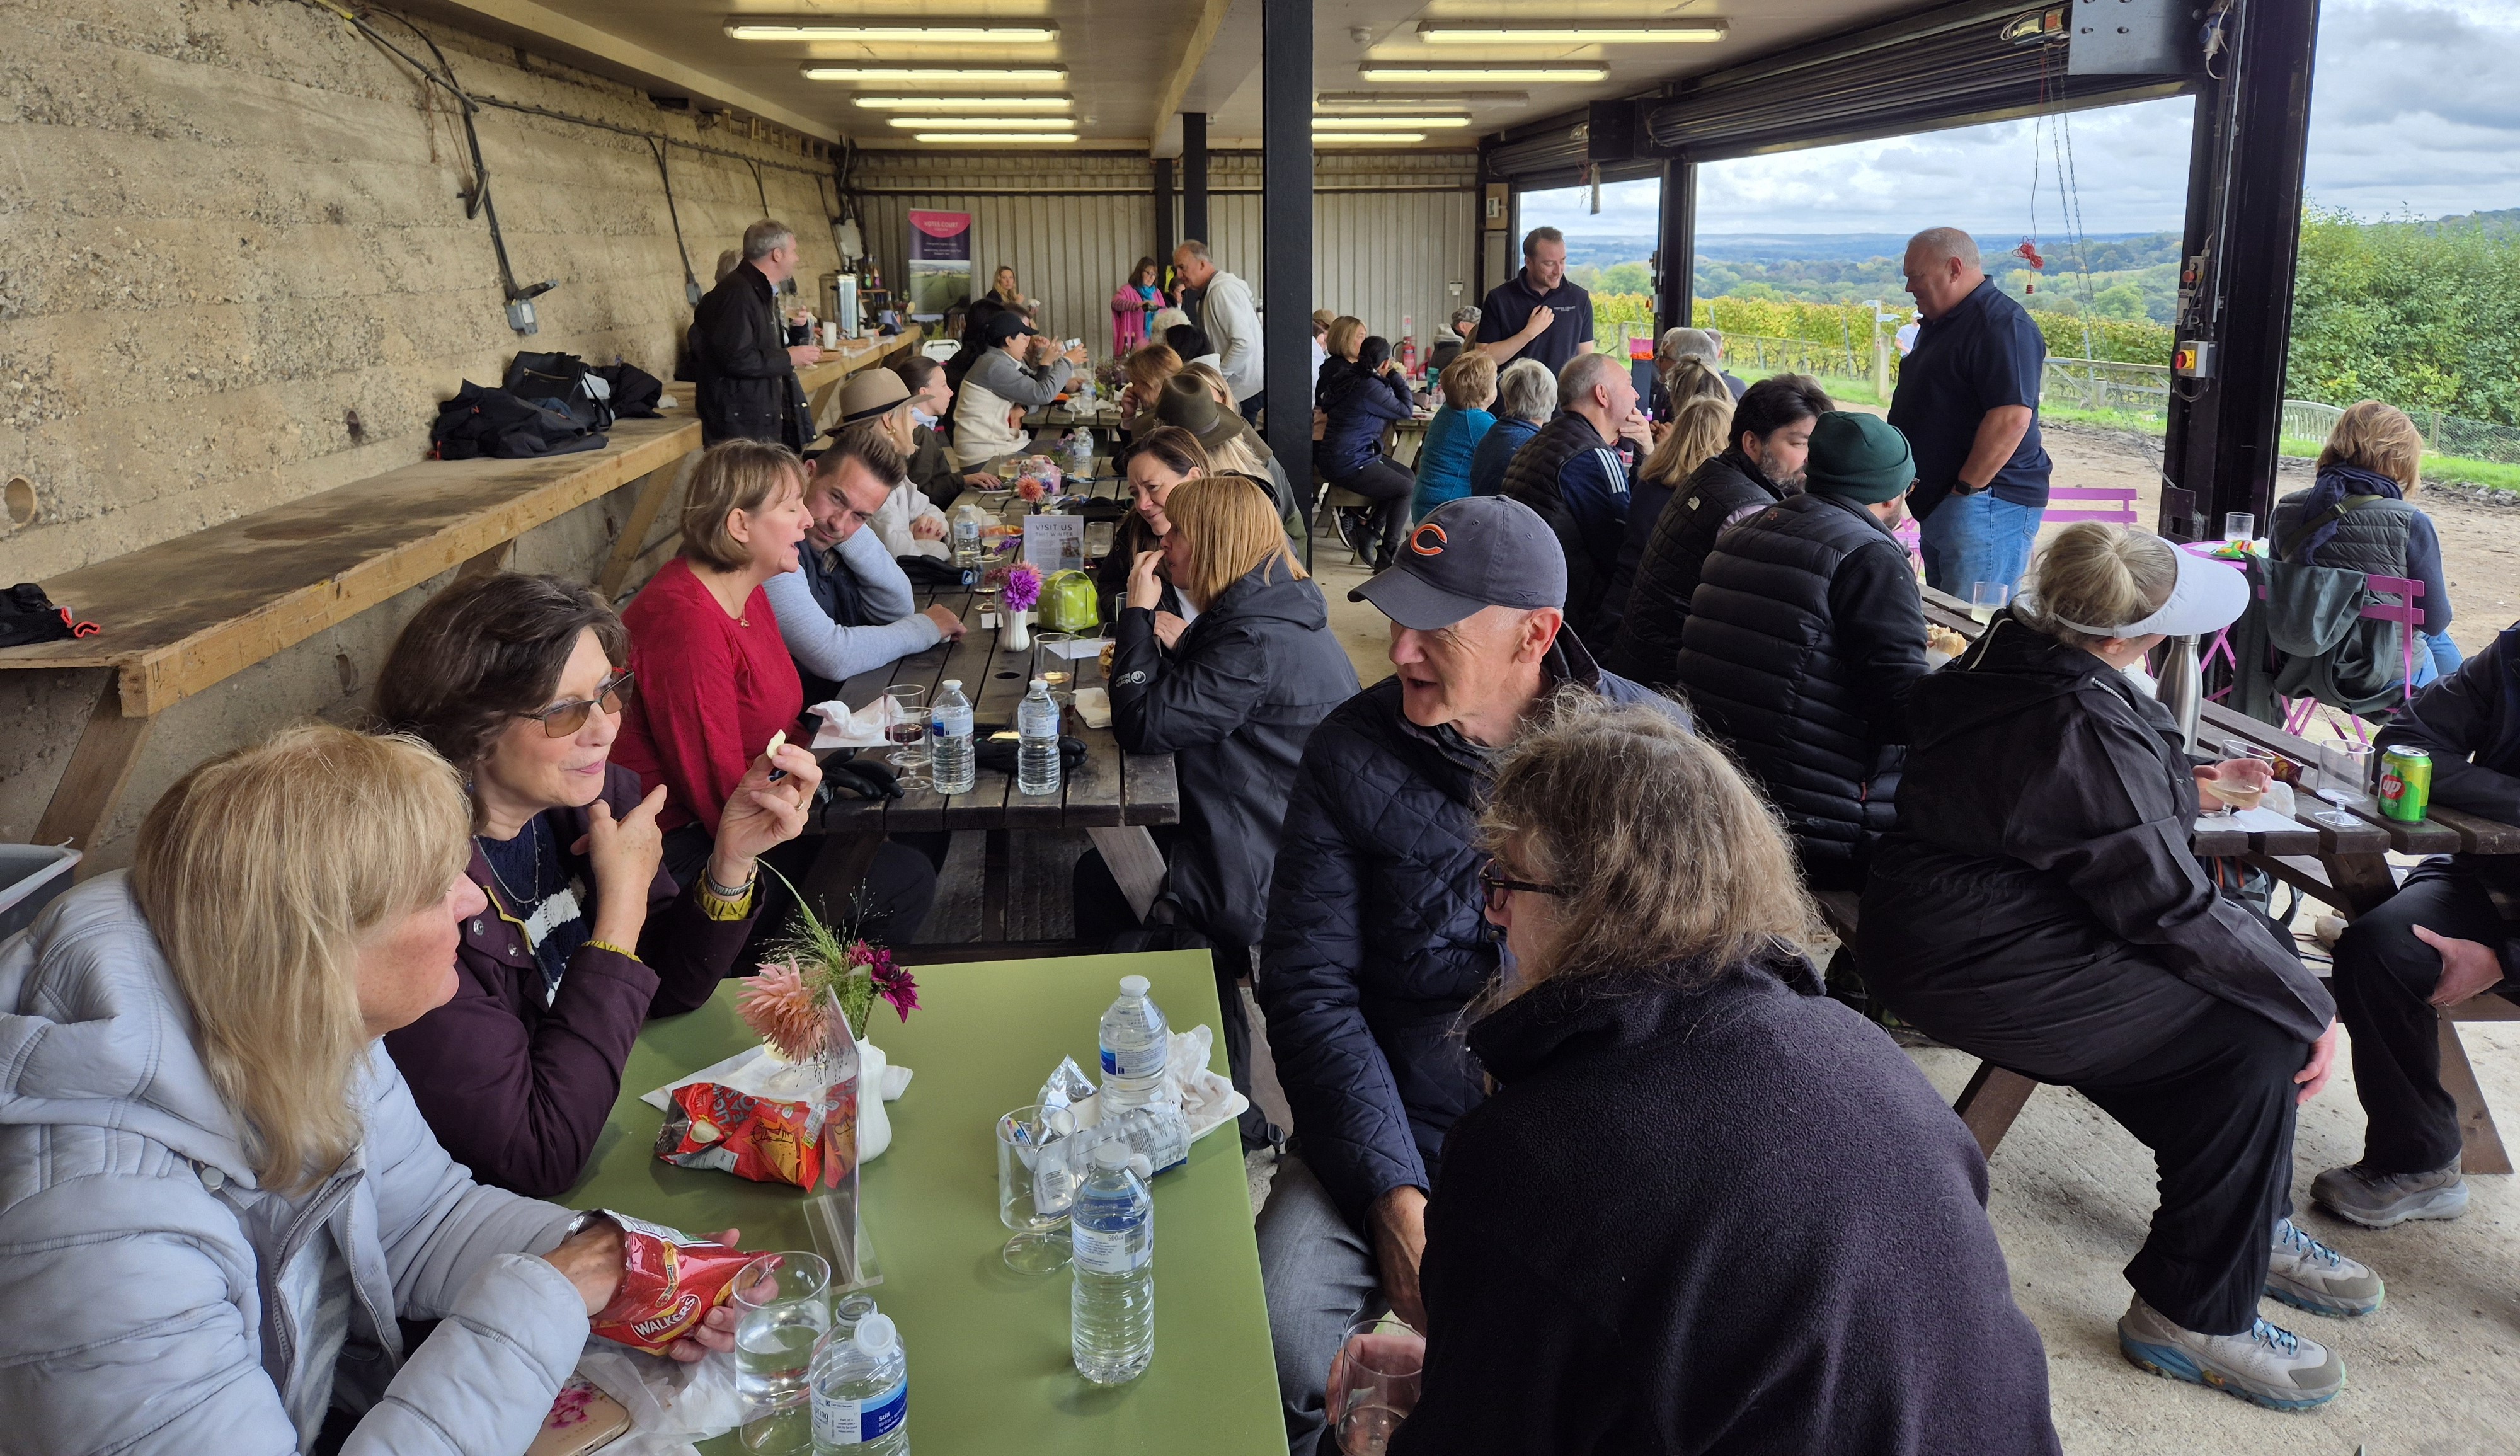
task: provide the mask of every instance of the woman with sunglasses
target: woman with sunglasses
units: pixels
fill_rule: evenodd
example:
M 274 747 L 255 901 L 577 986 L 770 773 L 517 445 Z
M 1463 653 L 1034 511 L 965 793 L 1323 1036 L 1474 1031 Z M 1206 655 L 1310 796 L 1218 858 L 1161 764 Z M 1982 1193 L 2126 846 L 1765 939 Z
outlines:
M 647 1018 L 694 1010 L 733 969 L 755 922 L 755 858 L 800 833 L 820 769 L 803 747 L 783 746 L 776 764 L 757 754 L 727 800 L 705 872 L 683 890 L 661 870 L 663 784 L 642 796 L 640 775 L 610 759 L 633 690 L 626 628 L 598 593 L 554 577 L 504 573 L 458 584 L 429 601 L 400 634 L 383 671 L 378 708 L 387 728 L 421 737 L 465 775 L 473 811 L 470 877 L 488 903 L 462 923 L 455 997 L 385 1037 L 424 1115 L 449 1152 L 481 1181 L 530 1196 L 554 1196 L 575 1184 L 614 1103 L 628 1051 Z

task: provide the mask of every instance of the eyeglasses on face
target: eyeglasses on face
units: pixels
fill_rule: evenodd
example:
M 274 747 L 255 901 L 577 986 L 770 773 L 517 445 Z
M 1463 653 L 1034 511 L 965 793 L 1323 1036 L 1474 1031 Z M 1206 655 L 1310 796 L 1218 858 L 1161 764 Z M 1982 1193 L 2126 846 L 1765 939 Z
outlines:
M 1518 891 L 1560 897 L 1567 897 L 1573 892 L 1565 887 L 1508 878 L 1501 862 L 1492 858 L 1483 862 L 1478 873 L 1478 879 L 1484 889 L 1486 906 L 1492 912 L 1505 910 L 1509 892 Z
M 608 714 L 620 714 L 632 695 L 634 674 L 624 669 L 605 679 L 593 699 L 565 701 L 525 716 L 539 720 L 549 738 L 566 738 L 582 730 L 593 709 L 600 705 Z

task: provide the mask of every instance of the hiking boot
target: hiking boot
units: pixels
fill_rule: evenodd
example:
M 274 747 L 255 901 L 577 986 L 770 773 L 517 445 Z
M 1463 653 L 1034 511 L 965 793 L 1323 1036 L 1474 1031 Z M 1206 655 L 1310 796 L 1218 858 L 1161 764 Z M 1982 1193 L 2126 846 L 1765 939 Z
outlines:
M 2285 1303 L 2317 1313 L 2334 1316 L 2359 1316 L 2378 1309 L 2384 1298 L 2383 1281 L 2369 1268 L 2334 1251 L 2296 1226 L 2288 1217 L 2278 1224 L 2264 1293 Z
M 2316 1204 L 2352 1222 L 2373 1228 L 2386 1228 L 2410 1219 L 2454 1219 L 2465 1211 L 2469 1194 L 2456 1161 L 2444 1168 L 2422 1173 L 2378 1173 L 2357 1164 L 2328 1169 L 2315 1177 L 2311 1195 Z
M 2309 1409 L 2333 1399 L 2346 1383 L 2343 1362 L 2330 1350 L 2259 1318 L 2247 1333 L 2220 1336 L 2200 1334 L 2180 1327 L 2137 1297 L 2118 1324 L 2124 1357 L 2142 1370 L 2169 1378 L 2204 1385 L 2263 1406 L 2287 1410 Z

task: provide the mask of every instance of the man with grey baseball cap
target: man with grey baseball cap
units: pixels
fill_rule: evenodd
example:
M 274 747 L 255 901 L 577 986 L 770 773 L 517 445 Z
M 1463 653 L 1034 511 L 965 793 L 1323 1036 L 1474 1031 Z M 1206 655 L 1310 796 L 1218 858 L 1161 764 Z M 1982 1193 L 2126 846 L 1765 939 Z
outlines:
M 1593 691 L 1621 702 L 1652 702 L 1683 717 L 1679 704 L 1599 669 L 1574 634 L 1562 632 L 1567 569 L 1556 534 L 1530 507 L 1504 497 L 1469 497 L 1438 506 L 1406 539 L 1391 566 L 1350 594 L 1390 617 L 1393 675 L 1366 689 L 1325 718 L 1309 740 L 1288 798 L 1256 985 L 1279 1076 L 1294 1114 L 1299 1140 L 1282 1163 L 1257 1230 L 1290 1449 L 1309 1451 L 1323 1424 L 1324 1378 L 1347 1325 L 1383 1301 L 1422 1329 L 1418 1281 L 1425 1204 L 1445 1131 L 1482 1097 L 1479 1075 L 1455 1030 L 1460 1011 L 1498 975 L 1501 948 L 1488 935 L 1475 828 L 1478 788 L 1488 759 L 1554 691 Z

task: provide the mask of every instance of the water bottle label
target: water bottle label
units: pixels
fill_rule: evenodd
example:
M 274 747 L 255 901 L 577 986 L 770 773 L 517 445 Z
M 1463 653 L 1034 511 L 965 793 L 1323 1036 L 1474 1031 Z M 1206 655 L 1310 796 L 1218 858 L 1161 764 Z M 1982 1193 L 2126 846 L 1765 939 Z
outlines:
M 1134 1273 L 1150 1261 L 1151 1241 L 1135 1241 L 1132 1236 L 1139 1232 L 1142 1224 L 1116 1231 L 1099 1231 L 1071 1222 L 1071 1257 L 1074 1268 L 1087 1272 L 1114 1276 Z
M 1168 1046 L 1164 1040 L 1151 1045 L 1123 1052 L 1104 1045 L 1101 1050 L 1102 1067 L 1105 1077 L 1142 1078 L 1154 1076 L 1165 1070 L 1168 1060 Z
M 812 1403 L 813 1437 L 817 1445 L 841 1446 L 866 1443 L 881 1438 L 902 1425 L 906 1419 L 907 1386 L 906 1376 L 887 1392 L 870 1399 L 850 1399 L 817 1396 Z

